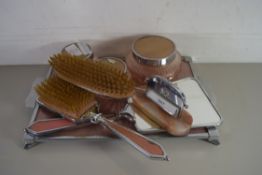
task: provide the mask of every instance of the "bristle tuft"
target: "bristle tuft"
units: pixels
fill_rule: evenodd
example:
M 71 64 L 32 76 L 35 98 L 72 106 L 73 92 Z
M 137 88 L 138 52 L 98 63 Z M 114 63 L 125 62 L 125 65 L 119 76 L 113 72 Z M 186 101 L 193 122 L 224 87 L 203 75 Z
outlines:
M 60 78 L 73 84 L 80 87 L 95 93 L 115 98 L 125 98 L 131 96 L 134 90 L 134 84 L 131 78 L 125 73 L 124 73 L 115 67 L 106 63 L 84 58 L 80 56 L 76 56 L 66 53 L 60 53 L 50 58 L 49 63 L 54 69 L 57 74 Z
M 89 92 L 75 86 L 61 79 L 56 76 L 53 76 L 44 81 L 40 84 L 35 87 L 36 91 L 39 96 L 39 100 L 45 105 L 49 108 L 52 109 L 57 112 L 76 119 L 79 119 L 83 113 L 87 111 L 89 108 L 95 104 L 95 95 Z

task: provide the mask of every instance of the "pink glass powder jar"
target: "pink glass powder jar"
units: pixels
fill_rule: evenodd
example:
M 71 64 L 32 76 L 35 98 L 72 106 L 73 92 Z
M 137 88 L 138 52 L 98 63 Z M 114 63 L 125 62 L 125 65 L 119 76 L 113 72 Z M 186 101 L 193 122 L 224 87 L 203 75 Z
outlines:
M 141 37 L 134 41 L 132 45 L 132 50 L 127 57 L 126 61 L 127 67 L 133 78 L 135 82 L 139 85 L 145 84 L 148 77 L 155 75 L 159 75 L 164 77 L 170 80 L 173 80 L 180 70 L 181 58 L 180 54 L 176 51 L 176 47 L 173 41 L 163 36 L 150 35 Z

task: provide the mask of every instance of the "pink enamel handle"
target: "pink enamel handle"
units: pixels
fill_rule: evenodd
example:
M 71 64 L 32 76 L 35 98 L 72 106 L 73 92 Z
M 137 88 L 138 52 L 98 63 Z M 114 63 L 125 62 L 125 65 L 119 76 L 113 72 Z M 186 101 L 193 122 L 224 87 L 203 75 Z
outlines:
M 68 128 L 71 128 L 76 126 L 76 124 L 75 123 L 71 121 L 66 119 L 62 119 L 58 118 L 59 119 L 50 119 L 40 120 L 33 123 L 26 128 L 25 129 L 28 133 L 39 136 L 51 133 Z

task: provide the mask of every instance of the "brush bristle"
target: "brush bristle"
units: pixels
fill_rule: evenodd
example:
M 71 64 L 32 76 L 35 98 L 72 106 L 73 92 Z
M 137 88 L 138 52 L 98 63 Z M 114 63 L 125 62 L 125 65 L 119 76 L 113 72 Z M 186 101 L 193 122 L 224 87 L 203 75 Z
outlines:
M 103 62 L 95 61 L 78 56 L 74 56 L 70 54 L 66 53 L 60 53 L 50 58 L 49 63 L 54 69 L 56 73 L 60 78 L 73 84 L 84 89 L 88 90 L 97 94 L 108 96 L 114 98 L 124 98 L 128 97 L 132 95 L 134 90 L 134 84 L 131 78 L 125 73 L 121 70 L 118 69 L 114 66 L 112 66 Z
M 95 105 L 95 95 L 91 93 L 73 85 L 61 79 L 56 76 L 53 76 L 44 81 L 40 84 L 35 87 L 36 91 L 39 96 L 39 100 L 47 107 L 53 110 L 66 116 L 71 117 L 75 119 L 79 119 L 88 109 Z

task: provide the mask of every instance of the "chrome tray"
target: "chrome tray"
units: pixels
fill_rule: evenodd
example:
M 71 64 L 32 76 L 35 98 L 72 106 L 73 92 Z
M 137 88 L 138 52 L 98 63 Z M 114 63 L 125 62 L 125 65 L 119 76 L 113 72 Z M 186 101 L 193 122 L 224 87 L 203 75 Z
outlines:
M 109 139 L 114 137 L 107 129 L 101 126 L 88 126 L 88 128 L 78 128 L 70 131 L 62 131 L 57 133 L 51 134 L 44 136 L 35 136 L 30 134 L 25 131 L 24 136 L 24 149 L 28 149 L 40 143 L 45 142 L 52 140 L 67 140 L 84 139 L 88 140 L 95 139 Z M 215 145 L 220 144 L 219 139 L 219 132 L 217 126 L 207 126 L 209 127 L 192 128 L 189 134 L 185 137 L 201 139 L 205 140 Z M 205 94 L 211 103 L 214 107 L 216 109 L 210 97 L 203 88 L 201 84 L 193 63 L 191 57 L 183 56 L 183 62 L 181 68 L 181 75 L 178 75 L 177 79 L 188 77 L 192 77 L 198 81 Z M 32 124 L 35 120 L 51 118 L 59 117 L 59 115 L 54 113 L 35 103 L 32 114 L 31 119 L 28 125 Z M 128 127 L 137 131 L 137 128 L 135 128 L 135 124 L 131 123 L 124 118 L 118 121 L 118 122 Z M 154 137 L 173 137 L 164 132 L 158 133 L 147 133 L 147 136 Z M 50 70 L 47 76 L 52 72 Z M 222 122 L 222 117 L 221 120 Z

